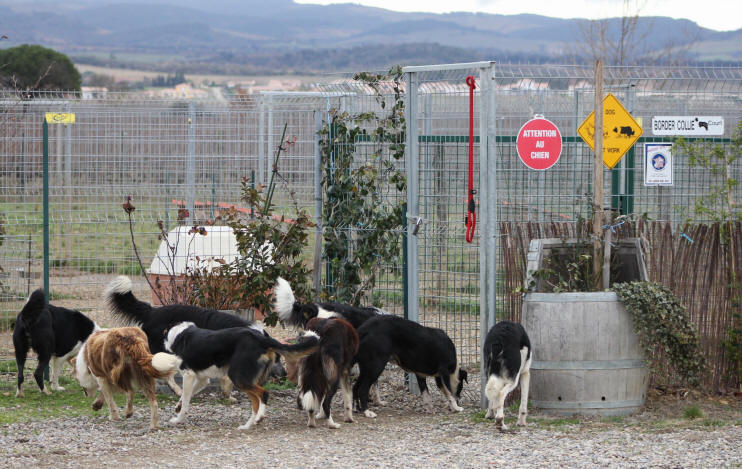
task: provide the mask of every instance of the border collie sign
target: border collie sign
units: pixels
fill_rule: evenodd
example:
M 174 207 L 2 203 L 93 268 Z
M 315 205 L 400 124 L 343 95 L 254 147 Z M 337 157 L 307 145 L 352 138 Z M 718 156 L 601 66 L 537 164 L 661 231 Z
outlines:
M 562 140 L 560 132 L 556 125 L 539 115 L 528 121 L 522 126 L 517 136 L 516 145 L 518 154 L 522 162 L 529 168 L 535 170 L 545 170 L 550 168 L 557 162 L 560 157 L 562 149 Z
M 724 118 L 721 116 L 654 116 L 652 119 L 652 131 L 653 135 L 662 136 L 720 136 L 724 135 Z

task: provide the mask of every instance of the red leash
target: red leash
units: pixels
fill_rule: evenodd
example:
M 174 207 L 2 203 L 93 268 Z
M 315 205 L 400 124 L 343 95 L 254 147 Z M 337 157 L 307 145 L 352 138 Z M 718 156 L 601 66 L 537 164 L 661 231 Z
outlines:
M 466 83 L 469 87 L 469 153 L 468 176 L 468 202 L 466 222 L 467 229 L 465 238 L 468 243 L 472 243 L 476 224 L 476 219 L 474 195 L 476 194 L 473 184 L 473 150 L 474 136 L 473 125 L 474 121 L 473 108 L 474 91 L 476 87 L 474 76 L 466 76 Z

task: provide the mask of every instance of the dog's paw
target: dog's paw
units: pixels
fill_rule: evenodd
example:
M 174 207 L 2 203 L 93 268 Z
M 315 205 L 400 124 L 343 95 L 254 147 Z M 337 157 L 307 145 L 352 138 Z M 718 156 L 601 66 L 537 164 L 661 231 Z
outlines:
M 15 397 L 17 398 L 21 398 L 25 397 L 24 394 L 24 392 L 20 389 L 19 388 L 16 392 Z
M 333 421 L 328 421 L 327 426 L 331 429 L 339 429 L 341 425 Z
M 95 400 L 92 405 L 92 409 L 95 411 L 99 411 L 102 407 L 104 403 L 102 400 Z
M 250 422 L 247 423 L 238 427 L 238 430 L 244 431 L 248 431 L 252 426 L 252 423 Z
M 43 389 L 43 393 L 46 395 L 50 395 L 52 394 L 50 390 L 45 386 Z
M 451 409 L 452 411 L 457 412 L 461 412 L 464 410 L 463 407 L 462 407 L 457 404 L 452 404 Z
M 230 395 L 227 399 L 228 403 L 228 404 L 233 405 L 231 404 L 236 404 L 238 403 L 238 399 Z
M 379 406 L 386 406 L 388 404 L 387 401 L 379 400 L 377 401 L 373 401 L 374 405 Z
M 521 426 L 527 426 L 526 419 L 527 414 L 520 414 L 518 419 L 516 425 Z
M 52 385 L 52 390 L 55 391 L 65 391 L 66 389 L 64 387 L 57 385 Z
M 503 431 L 507 431 L 508 429 L 507 425 L 504 422 L 504 417 L 499 417 L 495 419 L 495 424 L 497 428 Z
M 488 408 L 486 413 L 484 417 L 484 418 L 489 419 L 493 419 L 494 417 L 494 413 L 491 408 Z
M 183 422 L 184 420 L 185 419 L 180 419 L 176 416 L 171 418 L 170 417 L 169 422 L 170 424 L 177 425 Z
M 134 413 L 133 411 L 127 411 L 125 414 L 125 418 L 127 419 L 132 417 Z
M 367 409 L 367 410 L 364 411 L 364 416 L 368 418 L 376 418 L 377 416 L 377 414 L 372 411 Z

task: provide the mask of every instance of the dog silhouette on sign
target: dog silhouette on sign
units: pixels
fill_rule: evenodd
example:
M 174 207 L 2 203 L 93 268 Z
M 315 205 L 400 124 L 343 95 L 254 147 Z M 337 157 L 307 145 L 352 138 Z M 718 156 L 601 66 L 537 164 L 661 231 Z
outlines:
M 634 135 L 635 133 L 631 126 L 621 126 L 619 127 L 614 127 L 613 131 L 618 134 L 622 136 L 630 137 Z
M 704 121 L 701 121 L 697 118 L 695 118 L 695 120 L 698 124 L 699 128 L 703 128 L 708 131 L 708 122 Z

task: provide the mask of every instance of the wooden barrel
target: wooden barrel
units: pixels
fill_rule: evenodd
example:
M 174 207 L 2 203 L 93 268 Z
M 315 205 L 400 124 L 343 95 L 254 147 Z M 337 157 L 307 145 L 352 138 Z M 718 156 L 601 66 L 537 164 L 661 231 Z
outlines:
M 533 360 L 531 368 L 530 399 L 533 406 L 549 413 L 561 415 L 581 414 L 616 415 L 627 415 L 638 411 L 644 404 L 648 383 L 648 373 L 638 338 L 633 329 L 631 316 L 613 292 L 590 293 L 530 293 L 526 295 L 523 307 L 522 322 L 530 338 L 533 348 Z

